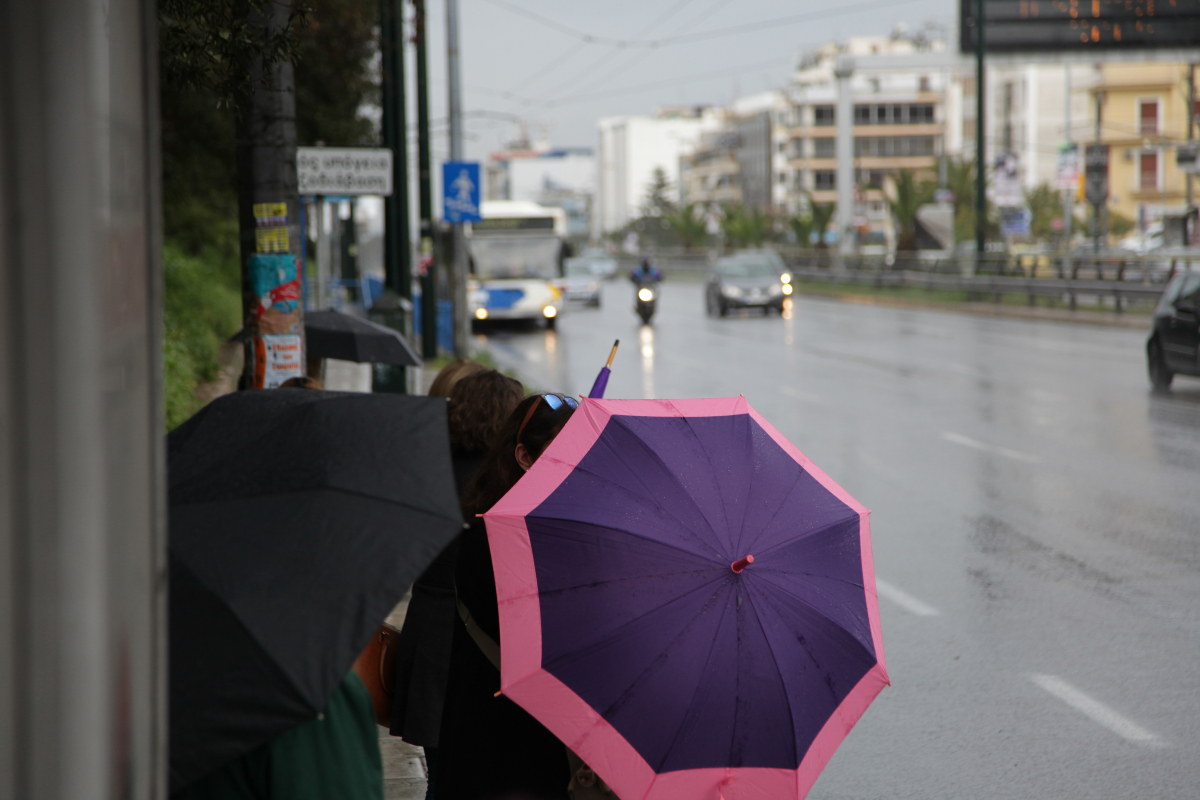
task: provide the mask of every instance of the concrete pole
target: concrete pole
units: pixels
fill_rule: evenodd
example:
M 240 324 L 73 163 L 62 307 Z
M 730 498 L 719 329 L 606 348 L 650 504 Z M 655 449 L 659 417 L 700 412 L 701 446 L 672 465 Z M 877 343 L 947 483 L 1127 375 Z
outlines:
M 465 358 L 470 354 L 469 340 L 470 332 L 467 303 L 468 255 L 463 223 L 453 224 L 453 265 L 449 272 L 453 309 L 453 344 L 456 357 Z M 458 26 L 458 0 L 446 0 L 449 127 L 451 161 L 463 161 L 462 117 Z M 443 186 L 443 194 L 448 189 Z
M 422 296 L 422 341 L 423 357 L 427 359 L 435 358 L 438 353 L 437 331 L 438 327 L 438 293 L 437 264 L 434 243 L 431 183 L 431 152 L 426 39 L 425 0 L 414 0 L 414 40 L 416 51 L 418 150 L 418 185 L 420 256 L 424 269 L 421 276 Z
M 1191 62 L 1188 66 L 1188 98 L 1187 121 L 1187 133 L 1186 137 L 1189 143 L 1194 142 L 1195 106 L 1196 102 L 1195 93 L 1195 64 Z M 1186 205 L 1189 214 L 1194 204 L 1194 194 L 1193 183 L 1194 173 L 1188 172 L 1186 176 Z
M 838 200 L 836 212 L 839 236 L 837 265 L 839 269 L 845 269 L 845 258 L 855 253 L 854 212 L 854 145 L 853 128 L 854 120 L 851 81 L 854 70 L 853 58 L 843 54 L 836 61 L 834 71 L 838 87 L 836 114 L 836 154 L 837 160 L 836 183 Z
M 1069 61 L 1064 67 L 1065 73 L 1065 95 L 1064 114 L 1065 142 L 1069 149 L 1072 143 L 1072 90 L 1071 73 L 1072 65 Z M 1074 195 L 1077 190 L 1074 186 L 1064 189 L 1063 202 L 1063 229 L 1065 248 L 1069 252 L 1072 234 Z
M 150 0 L 0 0 L 0 610 L 0 799 L 167 798 L 166 548 L 162 347 L 161 183 L 155 8 Z

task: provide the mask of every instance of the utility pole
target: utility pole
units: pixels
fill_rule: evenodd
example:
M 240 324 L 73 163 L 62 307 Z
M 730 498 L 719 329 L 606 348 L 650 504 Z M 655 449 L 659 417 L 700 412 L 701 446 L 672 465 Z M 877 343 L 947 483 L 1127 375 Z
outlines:
M 1102 228 L 1101 214 L 1104 213 L 1106 218 L 1106 205 L 1097 198 L 1093 198 L 1093 216 L 1091 224 L 1091 231 L 1093 238 L 1093 252 L 1099 253 L 1101 237 L 1105 231 L 1107 219 L 1103 220 L 1105 224 Z M 1101 143 L 1101 131 L 1103 92 L 1097 89 L 1094 99 L 1094 142 L 1098 147 Z
M 456 357 L 463 358 L 469 356 L 469 345 L 470 325 L 467 314 L 467 293 L 468 257 L 463 223 L 453 223 L 453 266 L 449 273 L 453 307 L 453 343 Z M 458 0 L 446 0 L 449 122 L 450 146 L 450 161 L 463 161 L 462 113 L 459 68 L 460 60 L 458 32 Z
M 285 58 L 267 66 L 256 56 L 249 65 L 250 94 L 237 117 L 238 210 L 245 348 L 242 388 L 273 388 L 289 378 L 302 375 L 305 366 L 302 287 L 296 257 L 299 247 L 299 212 L 297 179 L 294 75 L 292 63 Z M 288 27 L 291 9 L 290 2 L 274 2 L 251 14 L 259 15 L 263 28 L 273 34 Z
M 984 256 L 986 243 L 986 221 L 987 201 L 986 197 L 985 146 L 985 23 L 984 0 L 976 0 L 976 127 L 975 225 L 976 247 L 976 263 L 981 262 Z
M 426 360 L 438 356 L 438 298 L 437 263 L 434 246 L 433 213 L 431 186 L 430 120 L 429 114 L 425 6 L 425 0 L 414 0 L 414 40 L 416 48 L 418 138 L 418 168 L 420 257 L 423 268 L 421 275 L 422 295 L 422 354 Z
M 1196 105 L 1195 88 L 1195 64 L 1191 62 L 1188 66 L 1189 71 L 1188 80 L 1187 139 L 1190 145 L 1194 140 L 1195 110 Z M 1187 213 L 1190 214 L 1194 204 L 1194 194 L 1193 183 L 1194 173 L 1188 172 L 1186 176 L 1186 197 Z
M 1069 152 L 1072 145 L 1072 103 L 1071 62 L 1067 62 L 1064 67 L 1065 73 L 1065 106 L 1064 110 L 1065 132 L 1065 142 Z M 1075 186 L 1064 189 L 1063 204 L 1063 219 L 1064 249 L 1069 252 L 1072 234 L 1074 194 L 1077 190 Z M 1076 154 L 1076 162 L 1078 165 L 1078 155 Z
M 853 135 L 854 115 L 851 81 L 854 70 L 854 61 L 848 54 L 837 57 L 834 68 L 838 89 L 835 117 L 837 166 L 836 171 L 837 205 L 836 213 L 839 233 L 838 250 L 836 262 L 838 269 L 845 269 L 845 259 L 854 253 L 854 211 L 855 207 L 854 154 L 854 139 Z
M 407 337 L 411 323 L 412 300 L 407 169 L 407 125 L 406 120 L 403 15 L 403 0 L 380 0 L 380 21 L 381 25 L 383 133 L 384 145 L 393 151 L 393 194 L 385 199 L 384 217 L 385 227 L 384 251 L 385 291 L 370 311 L 372 318 Z M 373 387 L 376 392 L 407 393 L 407 367 L 375 365 Z

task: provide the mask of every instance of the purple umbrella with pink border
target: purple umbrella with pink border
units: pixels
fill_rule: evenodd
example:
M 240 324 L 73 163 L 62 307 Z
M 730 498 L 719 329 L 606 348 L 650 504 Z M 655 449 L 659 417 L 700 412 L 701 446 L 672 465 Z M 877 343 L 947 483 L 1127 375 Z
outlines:
M 840 743 L 888 681 L 878 615 L 867 511 L 740 398 L 685 400 L 585 400 L 560 434 L 521 481 L 485 515 L 501 612 L 501 690 L 549 728 L 626 800 L 781 800 L 804 797 Z

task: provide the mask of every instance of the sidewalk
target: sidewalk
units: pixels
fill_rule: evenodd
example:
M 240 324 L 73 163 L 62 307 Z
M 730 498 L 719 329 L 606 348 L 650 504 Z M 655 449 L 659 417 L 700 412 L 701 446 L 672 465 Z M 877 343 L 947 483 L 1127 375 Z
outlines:
M 424 800 L 427 783 L 427 767 L 422 748 L 407 743 L 398 737 L 393 737 L 384 727 L 379 727 L 379 744 L 382 758 L 384 775 L 384 800 Z M 387 618 L 387 622 L 397 628 L 402 628 L 411 593 L 408 593 Z

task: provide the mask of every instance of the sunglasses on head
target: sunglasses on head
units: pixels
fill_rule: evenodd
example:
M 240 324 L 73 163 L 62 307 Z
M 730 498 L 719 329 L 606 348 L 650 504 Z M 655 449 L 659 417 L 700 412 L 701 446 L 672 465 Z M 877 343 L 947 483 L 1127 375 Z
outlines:
M 561 409 L 564 405 L 573 410 L 578 409 L 578 403 L 573 397 L 557 393 L 541 394 L 541 399 L 554 411 Z M 518 430 L 516 441 L 520 443 L 523 432 L 532 417 L 541 404 L 541 402 L 536 402 L 530 406 Z

